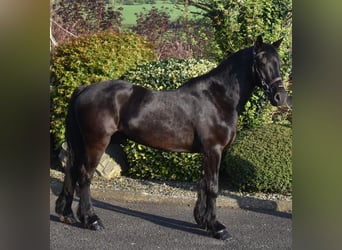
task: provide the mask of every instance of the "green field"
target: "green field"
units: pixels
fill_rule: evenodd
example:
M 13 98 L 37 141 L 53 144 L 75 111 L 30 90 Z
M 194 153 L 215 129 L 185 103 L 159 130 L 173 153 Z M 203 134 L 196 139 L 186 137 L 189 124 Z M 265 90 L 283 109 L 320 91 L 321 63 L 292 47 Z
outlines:
M 135 25 L 136 23 L 136 18 L 135 13 L 146 12 L 148 12 L 153 6 L 159 9 L 165 8 L 168 13 L 171 17 L 171 21 L 175 21 L 178 17 L 182 15 L 185 16 L 186 12 L 185 7 L 180 5 L 176 6 L 176 5 L 171 3 L 167 3 L 159 2 L 161 3 L 153 4 L 146 4 L 124 5 L 116 5 L 116 7 L 122 7 L 123 9 L 122 14 L 124 19 L 122 23 L 124 26 L 128 26 Z M 188 11 L 192 11 L 196 10 L 196 8 L 192 6 L 190 6 Z M 192 14 L 188 14 L 190 18 L 196 18 Z

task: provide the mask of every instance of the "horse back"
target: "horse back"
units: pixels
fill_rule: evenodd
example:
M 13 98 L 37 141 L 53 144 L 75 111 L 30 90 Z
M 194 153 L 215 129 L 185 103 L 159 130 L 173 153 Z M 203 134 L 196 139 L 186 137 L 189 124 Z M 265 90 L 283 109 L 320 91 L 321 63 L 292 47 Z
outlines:
M 117 131 L 120 120 L 120 112 L 126 104 L 133 91 L 133 85 L 127 82 L 119 80 L 111 80 L 109 81 L 92 84 L 84 88 L 75 101 L 74 108 L 76 112 L 79 125 L 84 134 L 84 137 L 98 137 L 111 135 Z

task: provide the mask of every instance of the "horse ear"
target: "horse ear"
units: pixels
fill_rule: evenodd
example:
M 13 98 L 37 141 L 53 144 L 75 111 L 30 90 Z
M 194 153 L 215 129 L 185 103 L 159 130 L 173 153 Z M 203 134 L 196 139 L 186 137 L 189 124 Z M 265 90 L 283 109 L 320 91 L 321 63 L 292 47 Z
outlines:
M 282 37 L 281 39 L 280 39 L 277 41 L 271 44 L 276 48 L 277 50 L 279 48 L 281 43 L 282 43 L 283 39 Z
M 256 43 L 255 41 L 255 46 L 256 48 L 260 48 L 263 43 L 263 40 L 262 35 L 259 35 L 257 38 Z

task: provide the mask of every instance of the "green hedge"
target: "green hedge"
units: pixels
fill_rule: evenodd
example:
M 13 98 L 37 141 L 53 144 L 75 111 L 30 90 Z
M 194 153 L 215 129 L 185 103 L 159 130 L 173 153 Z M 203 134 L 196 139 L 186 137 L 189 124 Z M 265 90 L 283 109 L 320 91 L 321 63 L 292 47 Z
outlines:
M 207 60 L 199 59 L 175 59 L 171 58 L 171 59 L 162 60 L 145 64 L 146 65 L 140 65 L 134 69 L 127 72 L 120 78 L 131 82 L 134 84 L 153 89 L 160 90 L 166 90 L 173 89 L 177 88 L 183 84 L 189 79 L 206 73 L 215 67 L 216 67 L 216 64 Z
M 271 124 L 244 131 L 241 131 L 234 143 L 228 150 L 224 157 L 221 169 L 227 175 L 229 184 L 242 191 L 248 191 L 284 193 L 288 193 L 292 191 L 292 164 L 291 160 L 292 154 L 292 131 L 290 127 L 273 124 Z
M 238 131 L 254 128 L 262 125 L 271 124 L 272 122 L 272 113 L 276 108 L 272 107 L 272 106 L 262 90 L 260 88 L 256 87 L 253 91 L 251 96 L 249 100 L 245 103 L 245 109 L 239 117 L 238 126 Z
M 163 180 L 173 180 L 194 182 L 198 180 L 200 171 L 201 162 L 199 154 L 177 153 L 165 152 L 140 145 L 131 141 L 123 148 L 126 153 L 130 167 L 128 174 L 132 177 Z M 139 66 L 134 70 L 127 73 L 122 78 L 138 85 L 158 90 L 175 89 L 189 79 L 196 76 L 204 74 L 217 65 L 206 60 L 184 59 L 169 59 L 150 63 L 145 65 Z
M 129 167 L 127 175 L 134 178 L 161 180 L 188 181 L 186 182 L 197 182 L 200 176 L 201 158 L 199 154 L 198 154 L 167 152 L 143 146 L 129 140 L 126 146 L 123 148 L 127 156 Z
M 137 65 L 146 63 L 155 59 L 155 53 L 151 45 L 139 36 L 134 34 L 116 33 L 105 32 L 76 38 L 68 42 L 62 44 L 56 47 L 52 54 L 51 79 L 52 90 L 51 95 L 51 116 L 50 131 L 53 135 L 57 145 L 54 146 L 58 148 L 64 140 L 65 120 L 68 102 L 73 91 L 78 86 L 110 79 L 116 79 L 128 70 L 133 68 Z

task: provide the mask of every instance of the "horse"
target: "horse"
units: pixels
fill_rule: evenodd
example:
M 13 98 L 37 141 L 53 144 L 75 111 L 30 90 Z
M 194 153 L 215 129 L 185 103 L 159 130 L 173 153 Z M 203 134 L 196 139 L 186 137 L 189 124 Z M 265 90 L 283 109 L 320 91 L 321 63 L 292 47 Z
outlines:
M 193 213 L 194 218 L 199 227 L 208 231 L 212 237 L 224 240 L 231 237 L 226 228 L 217 218 L 216 199 L 218 195 L 218 180 L 219 170 L 222 154 L 232 143 L 236 136 L 238 117 L 244 109 L 245 104 L 256 86 L 260 87 L 274 106 L 291 106 L 291 100 L 284 87 L 280 72 L 280 58 L 277 51 L 282 41 L 282 38 L 271 44 L 263 42 L 262 36 L 258 36 L 253 46 L 237 51 L 221 62 L 218 66 L 207 73 L 189 80 L 176 89 L 170 90 L 158 91 L 138 86 L 123 80 L 111 80 L 80 87 L 74 90 L 69 103 L 66 121 L 66 139 L 68 146 L 69 154 L 62 191 L 56 201 L 55 212 L 60 215 L 60 220 L 65 223 L 77 223 L 71 207 L 75 188 L 77 182 L 79 187 L 79 205 L 77 211 L 77 216 L 83 227 L 93 230 L 103 230 L 104 226 L 101 220 L 96 214 L 92 205 L 90 191 L 90 186 L 93 175 L 101 157 L 109 143 L 116 140 L 128 139 L 147 146 L 167 151 L 179 152 L 200 153 L 202 158 L 201 178 L 198 184 L 198 194 Z

